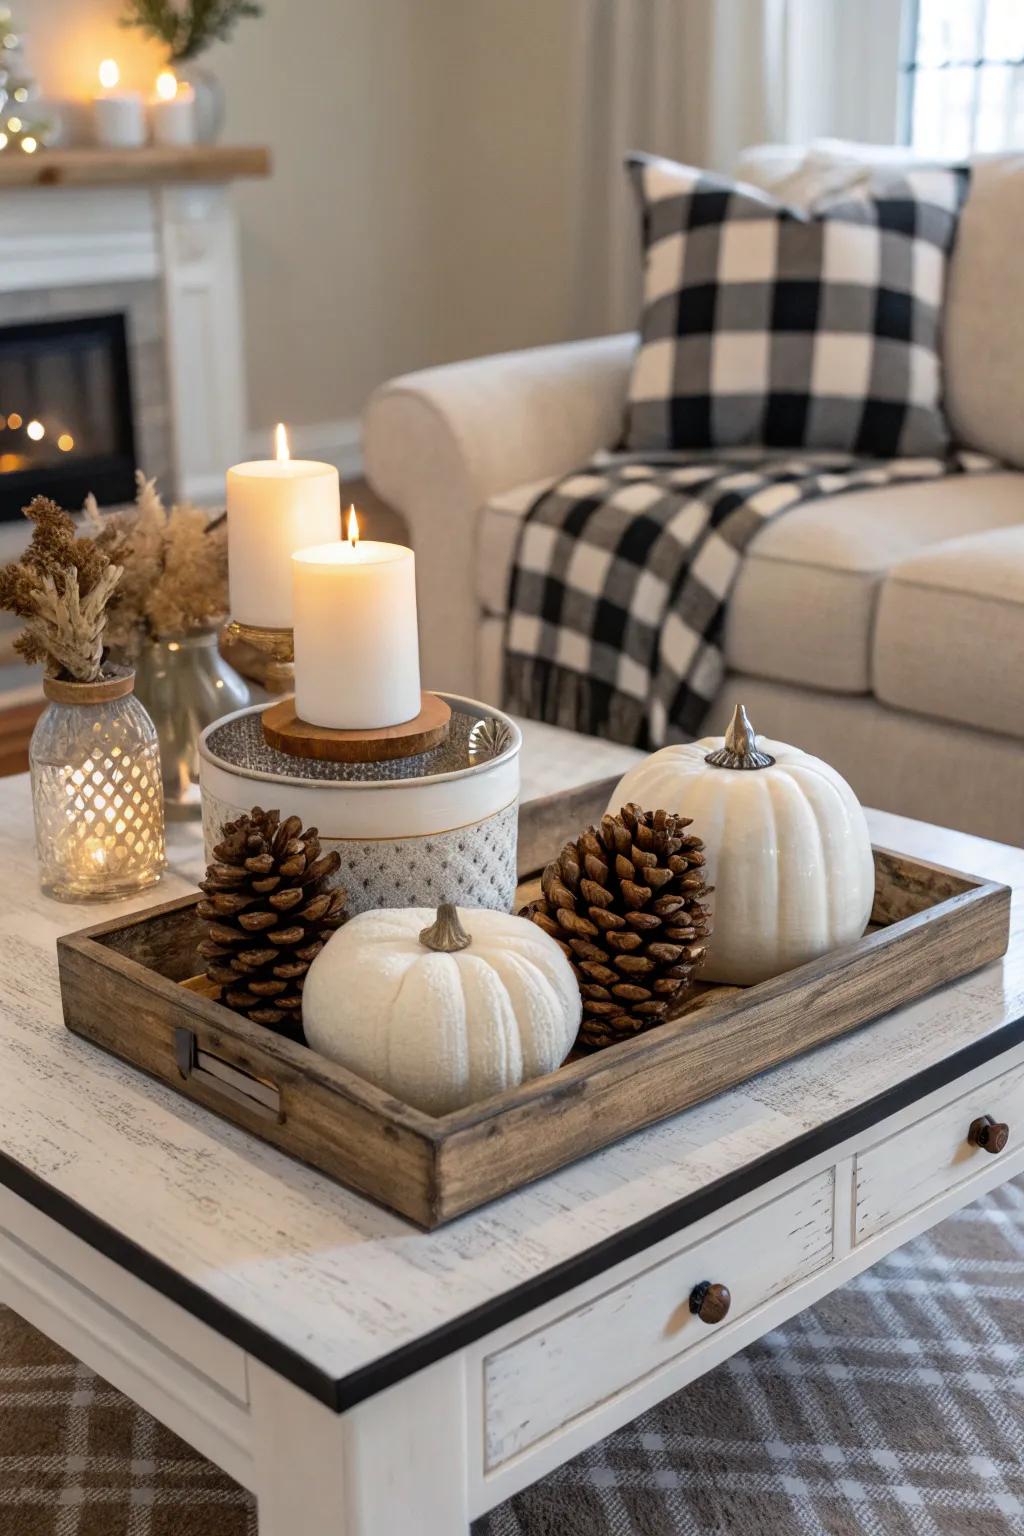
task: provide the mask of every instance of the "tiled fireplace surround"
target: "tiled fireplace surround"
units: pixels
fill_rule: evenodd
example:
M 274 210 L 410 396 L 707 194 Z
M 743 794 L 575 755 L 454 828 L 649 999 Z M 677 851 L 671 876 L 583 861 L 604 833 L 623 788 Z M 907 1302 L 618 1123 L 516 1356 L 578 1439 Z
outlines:
M 214 505 L 223 497 L 225 467 L 245 457 L 244 367 L 236 232 L 226 184 L 76 187 L 34 187 L 0 191 L 0 325 L 101 313 L 126 314 L 138 463 L 147 474 L 157 476 L 166 495 Z M 0 706 L 39 688 L 35 674 L 16 661 L 11 648 L 18 622 L 4 613 L 0 617 Z M 27 543 L 29 527 L 20 521 L 0 524 L 0 561 L 16 557 Z
M 139 467 L 158 477 L 167 494 L 209 503 L 222 497 L 224 468 L 244 456 L 244 377 L 235 226 L 225 186 L 200 184 L 187 186 L 41 187 L 0 192 L 0 227 L 3 231 L 0 265 L 0 324 L 114 312 L 126 314 Z M 0 533 L 0 551 L 6 556 L 19 541 L 20 527 L 10 525 Z

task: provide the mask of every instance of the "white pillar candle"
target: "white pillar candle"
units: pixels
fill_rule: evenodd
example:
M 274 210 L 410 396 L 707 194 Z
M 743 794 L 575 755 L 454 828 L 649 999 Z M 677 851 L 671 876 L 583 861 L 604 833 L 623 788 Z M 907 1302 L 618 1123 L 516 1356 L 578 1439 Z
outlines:
M 293 556 L 296 714 L 309 724 L 341 730 L 369 730 L 401 724 L 418 716 L 421 706 L 414 556 L 412 550 L 401 545 L 349 539 L 300 551 Z
M 341 526 L 339 474 L 335 466 L 311 461 L 289 459 L 284 427 L 278 427 L 278 459 L 243 463 L 229 469 L 227 476 L 229 579 L 231 616 L 237 622 L 256 627 L 292 628 L 293 577 L 290 558 L 296 549 L 340 540 Z
M 180 83 L 172 71 L 166 70 L 159 75 L 156 82 L 156 94 L 150 109 L 152 137 L 154 144 L 165 147 L 182 147 L 195 144 L 197 136 L 197 125 L 194 89 L 186 83 Z
M 113 59 L 107 59 L 100 65 L 99 76 L 101 91 L 93 100 L 93 116 L 95 136 L 98 144 L 104 147 L 118 149 L 140 148 L 145 144 L 147 135 L 143 98 L 139 92 L 116 90 L 120 80 L 119 67 Z

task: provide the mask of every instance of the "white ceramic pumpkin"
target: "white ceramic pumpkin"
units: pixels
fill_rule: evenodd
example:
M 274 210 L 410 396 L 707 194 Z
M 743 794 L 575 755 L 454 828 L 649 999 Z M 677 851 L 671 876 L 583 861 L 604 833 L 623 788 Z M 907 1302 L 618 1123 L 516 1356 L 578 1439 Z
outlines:
M 847 782 L 826 763 L 787 744 L 756 737 L 742 706 L 738 705 L 726 736 L 662 748 L 623 776 L 608 805 L 610 812 L 629 802 L 688 816 L 705 845 L 713 927 L 703 978 L 738 985 L 748 985 L 779 974 L 862 936 L 873 905 L 874 871 L 869 832 L 861 806 Z
M 310 967 L 303 991 L 303 1026 L 309 1046 L 430 1115 L 441 1115 L 558 1068 L 573 1046 L 581 1019 L 581 998 L 575 976 L 559 945 L 533 923 L 509 914 L 483 909 L 461 910 L 447 903 L 435 912 L 425 908 L 384 909 L 359 913 L 334 934 Z

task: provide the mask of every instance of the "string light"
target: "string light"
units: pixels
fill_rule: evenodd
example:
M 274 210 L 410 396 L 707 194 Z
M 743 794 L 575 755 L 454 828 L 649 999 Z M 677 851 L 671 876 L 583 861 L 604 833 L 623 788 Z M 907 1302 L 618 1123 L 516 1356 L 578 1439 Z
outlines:
M 34 419 L 27 424 L 25 431 L 28 437 L 33 441 L 37 442 L 42 440 L 45 436 L 46 429 L 42 423 Z
M 115 59 L 106 59 L 100 63 L 98 74 L 100 84 L 104 89 L 111 90 L 117 86 L 120 80 L 120 69 Z
M 10 25 L 11 15 L 6 3 L 0 4 L 0 108 L 7 107 L 11 115 L 0 124 L 0 152 L 22 150 L 31 156 L 47 144 L 54 125 L 49 119 L 35 113 L 31 105 L 34 94 L 34 82 L 27 74 L 21 61 L 22 39 Z
M 15 411 L 8 414 L 8 427 L 14 430 L 20 429 L 23 424 L 23 419 L 19 413 Z
M 59 436 L 57 440 L 57 448 L 63 452 L 70 452 L 74 447 L 74 439 L 70 434 L 64 433 Z

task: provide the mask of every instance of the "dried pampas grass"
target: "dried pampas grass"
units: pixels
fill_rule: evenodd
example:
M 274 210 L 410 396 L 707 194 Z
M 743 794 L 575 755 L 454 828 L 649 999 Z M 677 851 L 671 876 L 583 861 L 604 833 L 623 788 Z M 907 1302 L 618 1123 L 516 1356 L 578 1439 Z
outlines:
M 109 604 L 123 571 L 91 538 L 78 538 L 71 516 L 48 498 L 37 497 L 24 511 L 35 526 L 29 547 L 22 559 L 0 568 L 0 605 L 27 621 L 14 646 L 29 663 L 43 662 L 49 676 L 84 682 L 96 681 L 101 675 Z
M 164 638 L 208 630 L 224 620 L 228 607 L 226 518 L 210 517 L 204 510 L 187 504 L 165 508 L 154 483 L 137 473 L 137 499 L 133 510 L 102 516 L 91 497 L 85 506 L 86 527 L 97 547 L 125 569 L 109 608 L 107 645 L 125 659 L 135 658 L 145 638 Z

